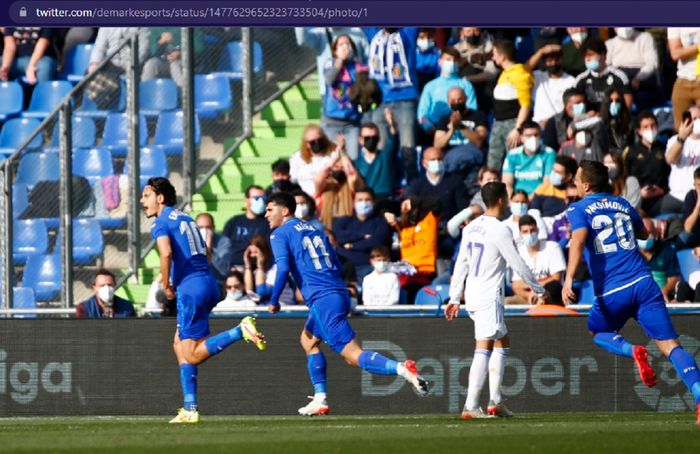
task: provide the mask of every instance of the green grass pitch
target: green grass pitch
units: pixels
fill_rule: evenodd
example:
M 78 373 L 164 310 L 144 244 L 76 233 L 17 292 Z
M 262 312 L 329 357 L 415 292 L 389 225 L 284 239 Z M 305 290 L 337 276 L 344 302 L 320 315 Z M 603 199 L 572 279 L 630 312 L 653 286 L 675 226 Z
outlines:
M 105 417 L 17 418 L 0 419 L 0 451 L 43 452 L 153 452 L 174 453 L 178 452 L 203 453 L 209 452 L 278 453 L 464 453 L 602 453 L 700 453 L 700 426 L 694 425 L 695 415 L 688 413 L 645 413 L 599 414 L 587 413 L 518 415 L 514 418 L 462 421 L 455 415 L 363 416 L 332 416 L 317 418 L 307 418 L 287 416 L 205 416 L 199 425 L 167 425 L 167 417 Z

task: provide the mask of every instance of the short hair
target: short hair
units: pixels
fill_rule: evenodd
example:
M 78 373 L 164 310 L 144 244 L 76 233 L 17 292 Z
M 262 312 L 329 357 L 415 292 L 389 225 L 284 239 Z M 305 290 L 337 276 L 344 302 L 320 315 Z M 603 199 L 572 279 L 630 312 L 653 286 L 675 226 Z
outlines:
M 515 196 L 520 195 L 524 196 L 525 198 L 529 200 L 529 196 L 527 192 L 521 189 L 517 190 L 514 190 L 510 196 L 511 201 Z
M 311 217 L 315 216 L 316 212 L 316 204 L 314 198 L 301 189 L 294 190 L 291 194 L 296 197 L 300 196 L 304 198 L 306 203 L 309 208 L 309 216 Z
M 282 158 L 279 159 L 272 163 L 271 168 L 272 172 L 280 173 L 285 174 L 289 174 L 290 172 L 290 165 L 289 160 Z
M 226 280 L 229 278 L 234 277 L 238 279 L 240 283 L 243 283 L 244 285 L 244 274 L 237 270 L 233 270 L 231 271 L 230 271 L 226 278 Z
M 581 49 L 581 53 L 585 55 L 585 53 L 589 50 L 597 54 L 604 55 L 607 53 L 607 48 L 604 41 L 599 38 L 595 37 L 588 37 L 582 44 Z
M 203 212 L 201 213 L 200 213 L 196 216 L 195 221 L 201 217 L 208 217 L 213 225 L 215 224 L 213 215 L 211 213 L 207 212 Z
M 96 278 L 101 275 L 110 276 L 115 283 L 116 283 L 116 279 L 114 273 L 105 268 L 99 268 L 95 273 L 92 284 L 94 285 L 96 282 Z
M 375 193 L 373 189 L 371 187 L 367 186 L 363 186 L 361 187 L 355 191 L 355 194 L 361 193 L 365 193 L 370 194 L 371 197 L 374 201 L 376 198 Z
M 497 175 L 499 180 L 501 179 L 501 172 L 498 170 L 492 167 L 486 166 L 484 166 L 479 169 L 477 177 L 478 181 L 482 180 L 485 173 L 489 172 L 494 174 Z
M 490 208 L 496 206 L 499 200 L 507 197 L 507 188 L 505 184 L 501 182 L 490 182 L 481 187 L 481 193 L 483 201 L 487 208 Z
M 503 55 L 506 59 L 512 62 L 516 62 L 516 51 L 515 46 L 513 41 L 502 39 L 498 39 L 493 42 L 493 48 L 497 49 L 499 53 Z
M 390 257 L 390 252 L 388 247 L 384 245 L 380 245 L 372 248 L 370 252 L 370 257 L 373 255 L 380 255 L 384 257 Z
M 520 229 L 524 226 L 533 226 L 537 227 L 537 223 L 534 217 L 528 214 L 524 214 L 526 215 L 521 216 L 518 223 Z
M 540 125 L 536 122 L 531 120 L 527 120 L 520 125 L 519 132 L 522 134 L 524 130 L 529 129 L 537 129 L 541 134 L 541 129 Z
M 635 129 L 638 129 L 641 125 L 642 120 L 647 119 L 653 119 L 655 124 L 658 126 L 658 121 L 656 117 L 652 111 L 648 110 L 644 110 L 638 114 L 636 121 L 636 125 Z
M 456 62 L 457 62 L 461 61 L 461 55 L 459 51 L 458 50 L 451 46 L 447 46 L 441 50 L 441 56 L 446 54 L 452 56 Z
M 586 99 L 586 95 L 584 91 L 575 87 L 573 87 L 566 89 L 563 93 L 562 98 L 564 104 L 568 103 L 569 99 L 573 96 L 580 96 L 584 98 L 584 103 Z
M 250 197 L 250 191 L 254 189 L 256 189 L 264 192 L 264 188 L 258 185 L 252 184 L 247 187 L 245 191 L 245 197 L 248 198 Z
M 609 182 L 608 169 L 603 163 L 599 161 L 584 160 L 578 165 L 581 169 L 581 181 L 590 184 L 591 188 L 594 192 L 606 192 L 609 188 Z
M 361 124 L 360 131 L 363 129 L 371 129 L 378 132 L 379 134 L 379 128 L 377 124 L 372 122 Z
M 176 191 L 174 187 L 171 183 L 167 178 L 159 177 L 150 177 L 147 182 L 146 185 L 151 187 L 156 195 L 163 195 L 164 199 L 164 205 L 172 207 L 177 203 Z
M 284 207 L 288 209 L 291 215 L 294 215 L 296 208 L 296 202 L 294 196 L 288 192 L 281 191 L 271 195 L 268 200 L 268 203 L 273 203 L 276 205 Z
M 558 155 L 555 159 L 555 163 L 562 165 L 565 168 L 566 172 L 572 175 L 576 174 L 578 167 L 577 161 L 569 156 L 565 155 Z
M 700 180 L 700 166 L 694 170 L 693 175 L 694 180 L 696 179 Z

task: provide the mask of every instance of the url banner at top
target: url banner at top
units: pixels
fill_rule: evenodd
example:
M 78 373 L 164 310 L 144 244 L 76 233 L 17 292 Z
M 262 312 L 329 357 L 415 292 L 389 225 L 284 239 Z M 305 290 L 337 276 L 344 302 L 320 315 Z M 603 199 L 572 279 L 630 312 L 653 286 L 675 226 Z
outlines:
M 165 25 L 188 26 L 272 26 L 401 25 L 456 26 L 464 25 L 485 26 L 590 25 L 641 25 L 645 26 L 696 25 L 700 22 L 697 14 L 697 2 L 693 0 L 675 1 L 577 1 L 462 1 L 440 0 L 406 1 L 336 1 L 330 0 L 300 1 L 152 1 L 18 1 L 9 5 L 7 23 L 22 26 L 148 26 Z

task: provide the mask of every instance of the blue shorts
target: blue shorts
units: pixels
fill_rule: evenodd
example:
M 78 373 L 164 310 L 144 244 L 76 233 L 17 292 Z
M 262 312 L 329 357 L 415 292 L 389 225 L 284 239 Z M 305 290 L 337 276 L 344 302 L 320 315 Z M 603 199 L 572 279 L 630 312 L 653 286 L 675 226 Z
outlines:
M 641 326 L 649 338 L 656 340 L 668 340 L 678 338 L 669 316 L 661 290 L 652 277 L 649 276 L 628 287 L 608 295 L 596 297 L 588 318 L 588 328 L 592 333 L 607 332 L 616 332 L 620 330 L 629 318 L 634 318 Z
M 210 334 L 209 323 L 209 314 L 219 301 L 219 293 L 217 283 L 212 275 L 203 273 L 189 276 L 177 286 L 177 322 L 180 340 L 191 339 L 198 340 L 206 337 Z
M 355 334 L 348 320 L 348 314 L 351 309 L 350 300 L 348 294 L 330 293 L 316 300 L 309 306 L 309 315 L 304 327 L 308 331 L 316 337 L 325 341 L 334 352 L 340 353 L 347 344 L 354 339 Z

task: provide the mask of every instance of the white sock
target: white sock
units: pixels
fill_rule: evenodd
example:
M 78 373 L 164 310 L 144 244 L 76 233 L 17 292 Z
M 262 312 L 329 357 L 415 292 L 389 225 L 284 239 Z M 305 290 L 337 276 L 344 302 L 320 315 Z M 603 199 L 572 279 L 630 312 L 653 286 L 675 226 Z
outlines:
M 467 397 L 465 405 L 466 410 L 471 411 L 479 407 L 479 397 L 485 382 L 488 370 L 490 351 L 483 349 L 475 349 L 473 360 L 470 369 Z
M 314 396 L 313 400 L 316 402 L 324 404 L 326 403 L 327 394 L 324 392 L 318 392 L 320 393 L 315 393 Z
M 405 368 L 402 362 L 399 362 L 396 369 L 398 377 L 399 376 L 403 376 L 405 372 Z
M 502 402 L 501 386 L 503 378 L 506 358 L 509 353 L 510 348 L 494 348 L 493 352 L 490 358 L 488 366 L 490 391 L 490 399 L 494 404 L 498 404 Z

